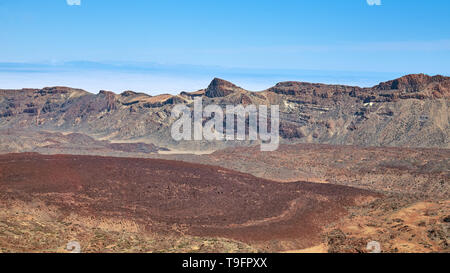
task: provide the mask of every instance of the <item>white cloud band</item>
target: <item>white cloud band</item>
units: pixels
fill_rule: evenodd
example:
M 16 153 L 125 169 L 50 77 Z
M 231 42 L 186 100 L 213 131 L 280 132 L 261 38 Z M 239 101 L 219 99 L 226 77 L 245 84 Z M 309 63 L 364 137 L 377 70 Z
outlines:
M 80 6 L 81 4 L 81 0 L 66 0 L 67 4 L 71 6 L 75 6 L 73 5 Z
M 371 6 L 377 5 L 378 6 L 382 5 L 381 4 L 381 0 L 367 0 L 367 4 Z

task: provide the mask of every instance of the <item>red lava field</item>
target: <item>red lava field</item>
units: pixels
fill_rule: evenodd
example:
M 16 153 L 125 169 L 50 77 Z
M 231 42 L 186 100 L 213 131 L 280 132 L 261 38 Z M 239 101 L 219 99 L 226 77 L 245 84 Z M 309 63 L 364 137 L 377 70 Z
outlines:
M 17 202 L 28 203 L 38 201 L 49 207 L 55 208 L 65 216 L 73 215 L 93 219 L 115 219 L 121 221 L 130 221 L 145 227 L 145 231 L 153 234 L 201 236 L 232 239 L 251 244 L 275 244 L 284 240 L 291 242 L 290 248 L 304 248 L 320 243 L 320 232 L 324 226 L 336 220 L 347 213 L 347 207 L 373 200 L 380 195 L 369 191 L 345 186 L 304 182 L 280 183 L 217 167 L 181 162 L 163 160 L 64 155 L 41 155 L 33 153 L 0 155 L 0 203 L 9 205 Z M 280 245 L 271 245 L 270 250 L 283 250 Z

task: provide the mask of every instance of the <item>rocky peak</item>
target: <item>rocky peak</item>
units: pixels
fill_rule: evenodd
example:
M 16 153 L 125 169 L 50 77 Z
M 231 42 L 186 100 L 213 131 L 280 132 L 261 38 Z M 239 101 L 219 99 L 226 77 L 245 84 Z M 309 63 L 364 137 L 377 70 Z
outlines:
M 137 95 L 137 93 L 133 91 L 128 90 L 123 92 L 120 94 L 122 97 L 128 97 Z
M 397 79 L 381 83 L 375 87 L 375 89 L 382 90 L 399 90 L 407 92 L 417 92 L 425 89 L 428 85 L 433 84 L 438 84 L 448 82 L 450 78 L 439 75 L 434 76 L 430 76 L 425 74 L 410 74 Z
M 97 96 L 97 100 L 101 101 L 100 105 L 101 104 L 104 104 L 104 108 L 109 111 L 117 109 L 117 104 L 116 106 L 117 101 L 116 94 L 113 92 L 112 91 L 100 90 L 98 95 Z
M 114 92 L 105 90 L 100 90 L 99 93 L 99 95 L 108 96 L 115 96 L 116 94 Z
M 206 90 L 205 94 L 206 96 L 211 98 L 218 97 L 224 97 L 236 92 L 243 90 L 243 89 L 235 85 L 230 82 L 215 77 Z

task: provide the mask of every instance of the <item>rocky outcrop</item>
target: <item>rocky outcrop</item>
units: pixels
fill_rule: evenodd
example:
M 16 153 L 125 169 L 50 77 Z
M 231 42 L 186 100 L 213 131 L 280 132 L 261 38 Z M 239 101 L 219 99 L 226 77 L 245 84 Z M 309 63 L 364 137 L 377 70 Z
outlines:
M 221 97 L 225 97 L 236 92 L 243 91 L 243 89 L 227 81 L 217 78 L 215 78 L 210 84 L 208 88 L 206 90 L 205 95 L 210 98 Z
M 423 74 L 412 74 L 393 80 L 381 83 L 373 88 L 376 90 L 384 91 L 389 90 L 391 91 L 394 90 L 399 93 L 399 97 L 409 98 L 414 97 L 411 93 L 416 93 L 416 98 L 450 98 L 450 78 L 439 75 L 434 76 L 430 76 Z

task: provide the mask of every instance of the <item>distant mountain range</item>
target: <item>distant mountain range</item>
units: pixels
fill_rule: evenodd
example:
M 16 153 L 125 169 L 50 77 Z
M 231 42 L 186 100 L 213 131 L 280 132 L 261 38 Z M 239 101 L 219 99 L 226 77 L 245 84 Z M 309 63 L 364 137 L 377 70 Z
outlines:
M 352 86 L 299 82 L 281 82 L 266 90 L 258 92 L 248 91 L 222 79 L 215 78 L 207 88 L 194 92 L 183 92 L 178 95 L 166 94 L 155 96 L 129 91 L 118 94 L 107 91 L 101 91 L 96 95 L 80 89 L 65 87 L 52 87 L 40 89 L 0 90 L 0 151 L 27 151 L 37 147 L 52 147 L 78 141 L 68 138 L 62 141 L 62 136 L 73 133 L 72 137 L 87 135 L 97 147 L 100 141 L 106 141 L 102 147 L 109 149 L 129 150 L 129 148 L 109 146 L 108 142 L 125 143 L 141 143 L 133 146 L 140 151 L 153 152 L 160 147 L 179 150 L 213 150 L 230 146 L 256 144 L 248 141 L 236 142 L 217 141 L 213 142 L 175 142 L 170 135 L 170 127 L 175 120 L 171 117 L 171 108 L 176 104 L 182 103 L 192 107 L 194 97 L 202 96 L 204 105 L 212 104 L 225 105 L 233 104 L 280 105 L 280 132 L 283 143 L 322 143 L 343 145 L 423 147 L 450 148 L 450 128 L 449 124 L 450 108 L 450 77 L 416 74 L 409 75 L 368 88 Z M 43 131 L 46 137 L 29 138 L 34 134 L 42 136 Z M 157 146 L 142 146 L 144 144 Z

